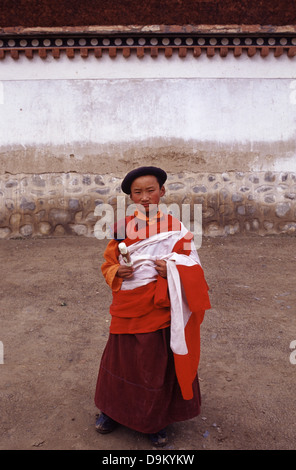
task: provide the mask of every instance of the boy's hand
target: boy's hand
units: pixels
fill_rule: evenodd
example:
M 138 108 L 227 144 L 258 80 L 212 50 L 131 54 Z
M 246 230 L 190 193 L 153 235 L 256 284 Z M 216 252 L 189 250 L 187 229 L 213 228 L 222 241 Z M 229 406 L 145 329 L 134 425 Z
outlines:
M 164 278 L 168 277 L 167 276 L 167 268 L 166 261 L 162 260 L 155 260 L 156 267 L 155 268 L 160 276 Z
M 117 271 L 116 276 L 117 276 L 124 279 L 128 279 L 132 277 L 133 276 L 134 268 L 132 267 L 121 265 L 120 265 Z

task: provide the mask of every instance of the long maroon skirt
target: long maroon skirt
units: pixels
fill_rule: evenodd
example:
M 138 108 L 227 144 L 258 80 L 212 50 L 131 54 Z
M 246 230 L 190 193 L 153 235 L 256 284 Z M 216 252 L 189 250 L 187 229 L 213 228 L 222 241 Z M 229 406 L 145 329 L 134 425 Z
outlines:
M 95 404 L 103 412 L 122 425 L 143 433 L 154 433 L 164 428 L 171 423 L 191 419 L 199 414 L 201 401 L 199 385 L 197 375 L 193 385 L 194 398 L 190 400 L 184 400 L 176 377 L 174 365 L 174 357 L 169 345 L 170 337 L 170 329 L 166 328 L 152 333 L 132 334 L 110 334 L 101 361 L 97 382 L 95 396 Z

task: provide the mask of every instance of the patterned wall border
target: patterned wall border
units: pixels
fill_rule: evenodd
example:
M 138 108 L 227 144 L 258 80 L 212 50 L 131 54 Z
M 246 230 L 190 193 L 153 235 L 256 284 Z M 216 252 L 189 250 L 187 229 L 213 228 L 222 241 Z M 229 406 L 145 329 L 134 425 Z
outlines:
M 115 32 L 111 30 L 103 32 L 88 31 L 76 32 L 72 30 L 68 31 L 64 29 L 59 32 L 25 32 L 0 31 L 0 60 L 9 55 L 16 60 L 23 54 L 30 60 L 36 55 L 44 59 L 50 54 L 57 59 L 64 53 L 70 60 L 77 54 L 86 59 L 91 54 L 100 59 L 104 53 L 114 58 L 120 53 L 127 59 L 133 52 L 139 59 L 147 54 L 156 58 L 161 51 L 169 59 L 175 52 L 181 57 L 186 57 L 188 53 L 193 54 L 194 57 L 198 57 L 203 53 L 212 58 L 217 54 L 224 58 L 231 52 L 236 58 L 245 53 L 252 58 L 257 52 L 263 57 L 273 54 L 276 58 L 284 54 L 292 59 L 296 54 L 296 32 L 273 32 L 269 33 L 265 31 L 243 33 L 239 32 L 232 33 L 225 31 L 211 33 L 206 31 L 190 32 L 181 29 L 175 32 L 169 29 L 165 31 L 153 31 L 153 27 L 149 32 L 119 31 Z

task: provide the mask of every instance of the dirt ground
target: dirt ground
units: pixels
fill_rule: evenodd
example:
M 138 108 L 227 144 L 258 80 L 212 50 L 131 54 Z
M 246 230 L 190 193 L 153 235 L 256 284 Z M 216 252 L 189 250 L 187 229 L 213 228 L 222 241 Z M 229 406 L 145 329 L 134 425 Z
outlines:
M 4 347 L 4 364 L 0 364 L 0 449 L 29 450 L 37 449 L 152 450 L 148 437 L 121 426 L 110 435 L 99 435 L 94 428 L 95 416 L 98 411 L 94 404 L 94 391 L 101 354 L 108 337 L 110 292 L 101 275 L 100 266 L 106 242 L 88 238 L 68 237 L 69 238 L 0 240 L 0 339 Z M 199 253 L 210 288 L 212 307 L 207 313 L 201 330 L 202 340 L 201 358 L 199 371 L 202 396 L 202 414 L 193 420 L 171 425 L 168 430 L 170 441 L 165 450 L 242 449 L 296 449 L 296 396 L 295 392 L 296 366 L 291 361 L 290 343 L 296 339 L 296 294 L 295 283 L 296 237 L 288 236 L 261 237 L 253 236 L 230 236 L 223 238 L 204 238 Z

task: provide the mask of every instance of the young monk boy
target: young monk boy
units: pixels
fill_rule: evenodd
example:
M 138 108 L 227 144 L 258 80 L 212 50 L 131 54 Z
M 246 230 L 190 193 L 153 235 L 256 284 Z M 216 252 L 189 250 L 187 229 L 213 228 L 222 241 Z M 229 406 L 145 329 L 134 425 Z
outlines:
M 95 395 L 95 403 L 101 412 L 96 422 L 96 430 L 101 433 L 111 432 L 119 424 L 149 435 L 153 446 L 164 446 L 169 442 L 165 428 L 171 423 L 191 419 L 200 413 L 200 392 L 197 374 L 200 349 L 200 326 L 206 309 L 210 308 L 208 289 L 194 244 L 192 235 L 181 222 L 170 215 L 163 214 L 157 206 L 165 192 L 164 184 L 167 176 L 164 170 L 154 167 L 140 167 L 128 173 L 122 183 L 122 190 L 129 195 L 136 208 L 134 214 L 115 226 L 114 237 L 109 243 L 104 254 L 105 261 L 102 266 L 102 272 L 108 285 L 112 290 L 113 298 L 110 310 L 111 318 L 110 333 L 101 361 Z M 118 244 L 123 241 L 126 245 L 133 265 L 128 267 L 119 251 Z

